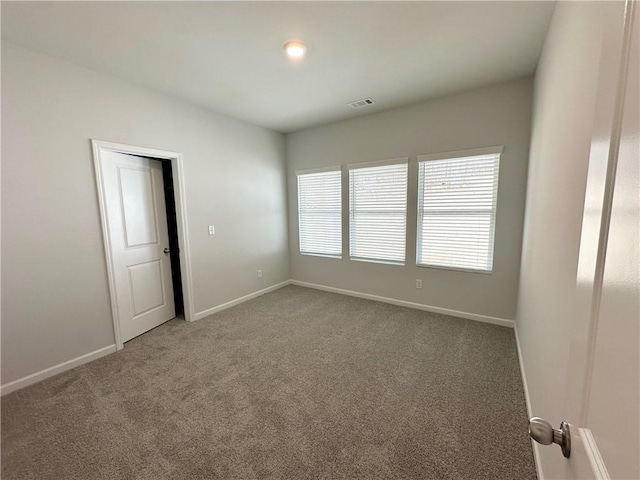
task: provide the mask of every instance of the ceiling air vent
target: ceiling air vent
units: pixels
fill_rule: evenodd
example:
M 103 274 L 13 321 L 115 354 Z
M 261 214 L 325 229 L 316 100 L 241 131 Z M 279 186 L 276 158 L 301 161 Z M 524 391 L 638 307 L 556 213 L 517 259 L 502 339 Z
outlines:
M 360 100 L 349 103 L 349 106 L 353 108 L 353 109 L 357 109 L 368 106 L 374 104 L 374 103 L 373 99 L 369 98 L 365 98 L 365 99 Z

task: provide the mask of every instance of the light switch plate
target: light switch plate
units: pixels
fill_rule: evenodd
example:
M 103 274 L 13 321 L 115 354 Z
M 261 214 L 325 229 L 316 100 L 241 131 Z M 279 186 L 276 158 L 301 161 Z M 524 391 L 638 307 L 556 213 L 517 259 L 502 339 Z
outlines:
M 209 225 L 208 229 L 209 235 L 214 235 L 215 233 L 215 226 L 213 225 Z

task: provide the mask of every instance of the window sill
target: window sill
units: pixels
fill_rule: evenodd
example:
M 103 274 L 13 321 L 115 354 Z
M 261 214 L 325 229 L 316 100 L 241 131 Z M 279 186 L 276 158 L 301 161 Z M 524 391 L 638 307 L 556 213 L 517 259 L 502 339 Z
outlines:
M 443 266 L 423 264 L 416 263 L 416 266 L 420 268 L 427 268 L 441 270 L 446 270 L 467 273 L 473 273 L 487 275 L 492 275 L 494 270 L 481 270 L 468 268 Z
M 335 255 L 316 253 L 304 252 L 300 252 L 299 251 L 300 255 L 306 256 L 310 256 L 326 258 L 337 259 L 342 259 L 342 255 Z
M 372 263 L 389 265 L 398 266 L 404 266 L 406 262 L 399 262 L 387 260 L 373 259 L 362 258 L 356 257 L 350 257 L 349 259 L 353 261 L 363 262 L 368 263 Z

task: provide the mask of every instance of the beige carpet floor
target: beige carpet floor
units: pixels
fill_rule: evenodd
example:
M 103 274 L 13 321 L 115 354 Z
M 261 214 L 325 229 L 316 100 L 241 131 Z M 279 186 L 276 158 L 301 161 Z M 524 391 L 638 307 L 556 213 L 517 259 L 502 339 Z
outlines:
M 511 329 L 293 286 L 289 286 L 194 323 L 173 320 L 127 343 L 123 350 L 2 398 L 2 479 L 234 479 L 389 478 L 525 480 L 536 478 L 527 430 L 527 418 L 514 338 Z

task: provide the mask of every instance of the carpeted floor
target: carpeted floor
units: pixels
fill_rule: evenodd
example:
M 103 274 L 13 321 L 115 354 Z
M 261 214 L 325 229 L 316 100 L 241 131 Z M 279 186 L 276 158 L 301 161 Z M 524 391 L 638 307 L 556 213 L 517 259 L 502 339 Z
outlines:
M 511 329 L 293 286 L 289 286 L 194 323 L 174 320 L 127 343 L 124 350 L 2 398 L 2 479 L 227 479 L 392 478 L 524 480 L 536 478 L 527 427 L 527 417 L 513 333 Z

